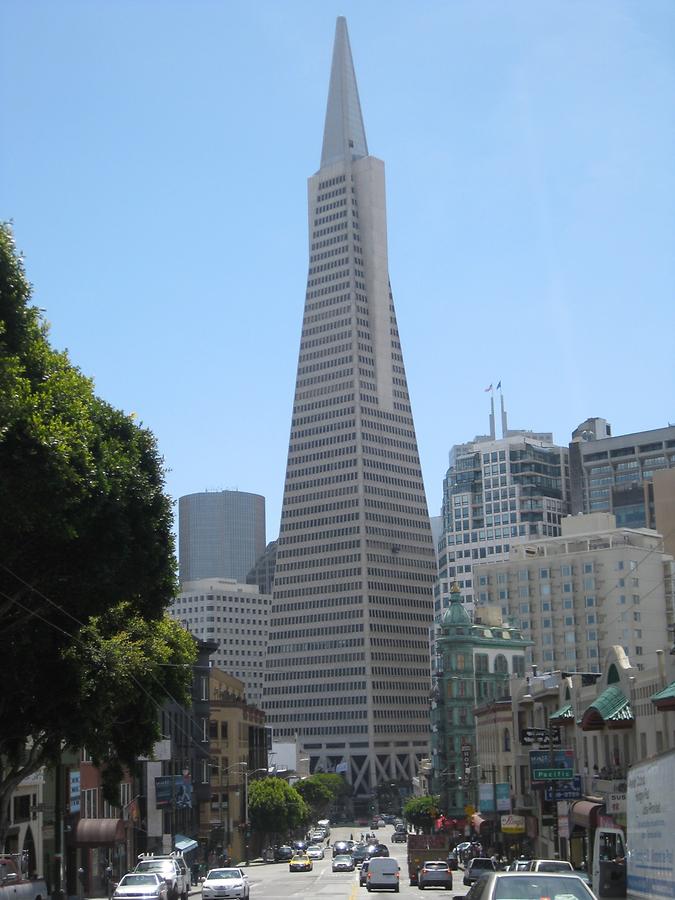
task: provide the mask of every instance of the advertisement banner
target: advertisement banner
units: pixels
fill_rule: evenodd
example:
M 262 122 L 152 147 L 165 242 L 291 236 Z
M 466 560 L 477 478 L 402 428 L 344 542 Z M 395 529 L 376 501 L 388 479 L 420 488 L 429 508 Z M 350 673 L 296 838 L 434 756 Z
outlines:
M 498 783 L 495 785 L 488 783 L 479 783 L 479 805 L 481 813 L 485 813 L 494 812 L 494 800 L 496 792 L 497 812 L 511 812 L 511 806 L 510 787 L 509 783 Z
M 169 776 L 159 776 L 155 778 L 156 808 L 174 807 L 178 809 L 192 807 L 192 789 L 191 776 L 187 771 L 181 775 Z

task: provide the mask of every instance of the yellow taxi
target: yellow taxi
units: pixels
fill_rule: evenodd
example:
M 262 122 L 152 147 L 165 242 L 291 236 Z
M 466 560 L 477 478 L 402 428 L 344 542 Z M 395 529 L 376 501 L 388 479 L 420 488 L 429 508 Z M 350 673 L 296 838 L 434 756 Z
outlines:
M 298 871 L 312 871 L 313 867 L 313 863 L 310 857 L 306 853 L 302 852 L 303 853 L 296 853 L 289 862 L 289 872 Z

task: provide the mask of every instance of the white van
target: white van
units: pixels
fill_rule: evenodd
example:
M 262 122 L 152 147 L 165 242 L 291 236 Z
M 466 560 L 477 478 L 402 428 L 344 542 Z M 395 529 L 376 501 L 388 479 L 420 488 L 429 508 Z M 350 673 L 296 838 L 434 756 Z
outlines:
M 400 867 L 396 858 L 386 857 L 370 857 L 366 880 L 366 887 L 369 892 L 372 890 L 389 889 L 399 892 L 400 878 Z

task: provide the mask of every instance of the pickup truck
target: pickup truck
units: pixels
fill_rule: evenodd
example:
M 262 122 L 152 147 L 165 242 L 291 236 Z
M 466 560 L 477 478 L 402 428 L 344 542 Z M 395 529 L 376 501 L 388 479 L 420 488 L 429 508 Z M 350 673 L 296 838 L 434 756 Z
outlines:
M 47 900 L 48 896 L 46 884 L 42 878 L 27 878 L 23 876 L 18 861 L 11 856 L 0 856 L 0 900 Z

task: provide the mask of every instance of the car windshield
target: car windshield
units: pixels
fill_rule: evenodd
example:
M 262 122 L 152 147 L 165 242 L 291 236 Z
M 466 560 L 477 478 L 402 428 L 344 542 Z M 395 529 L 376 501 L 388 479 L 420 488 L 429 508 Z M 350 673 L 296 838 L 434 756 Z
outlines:
M 440 870 L 447 869 L 447 864 L 440 862 L 428 862 L 425 864 L 425 868 L 431 870 Z
M 158 860 L 156 861 L 152 861 L 141 863 L 137 868 L 142 871 L 151 872 L 159 872 L 175 874 L 174 864 L 170 861 L 162 861 Z
M 592 896 L 581 880 L 574 876 L 565 877 L 554 875 L 542 875 L 532 873 L 528 875 L 517 875 L 509 877 L 498 878 L 493 895 L 493 900 L 540 900 L 545 897 L 551 900 L 591 900 Z
M 569 863 L 553 861 L 543 861 L 538 864 L 538 872 L 548 873 L 571 871 L 571 866 Z
M 336 857 L 336 861 L 349 862 L 351 862 L 351 858 L 349 855 L 343 854 L 345 855 L 339 855 Z
M 237 879 L 241 878 L 241 874 L 238 869 L 229 869 L 215 869 L 210 871 L 207 875 L 206 880 L 222 880 Z
M 127 874 L 121 880 L 118 886 L 157 885 L 157 880 L 155 874 Z

